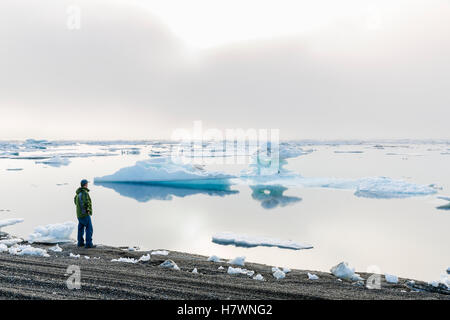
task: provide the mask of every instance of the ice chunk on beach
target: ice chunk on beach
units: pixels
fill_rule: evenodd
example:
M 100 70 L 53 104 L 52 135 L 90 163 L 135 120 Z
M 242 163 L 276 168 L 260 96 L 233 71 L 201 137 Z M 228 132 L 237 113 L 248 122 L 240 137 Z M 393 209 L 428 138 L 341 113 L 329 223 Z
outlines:
M 191 273 L 198 274 L 198 272 L 197 268 L 195 268 L 191 271 L 193 272 Z
M 276 247 L 286 249 L 300 250 L 301 249 L 309 249 L 314 248 L 310 245 L 297 243 L 293 241 L 289 240 L 282 240 L 271 238 L 250 236 L 245 234 L 241 235 L 229 232 L 224 232 L 213 235 L 212 242 L 223 245 L 233 245 L 239 247 L 246 247 L 248 248 L 260 246 L 269 247 Z
M 450 275 L 450 267 L 448 267 L 446 271 L 448 275 L 449 273 Z
M 311 280 L 318 280 L 319 278 L 317 275 L 313 274 L 312 274 L 308 272 L 307 275 L 308 275 L 308 279 Z
M 33 256 L 50 257 L 45 249 L 37 248 L 33 247 L 29 245 L 15 245 L 8 249 L 9 254 L 22 256 L 27 255 Z
M 207 259 L 207 261 L 214 262 L 220 262 L 221 259 L 217 256 L 213 255 L 211 256 Z
M 252 278 L 254 279 L 252 280 L 264 281 L 264 277 L 260 274 L 258 274 Z
M 1 243 L 0 244 L 0 253 L 8 251 L 8 248 L 5 244 Z
M 164 262 L 160 264 L 160 267 L 172 269 L 176 270 L 180 270 L 180 269 L 174 261 L 170 260 L 165 260 Z
M 23 239 L 19 238 L 9 238 L 11 239 L 6 239 L 0 240 L 0 244 L 3 244 L 7 246 L 8 247 L 9 247 L 16 244 L 23 242 Z
M 229 265 L 227 273 L 231 275 L 242 274 L 252 277 L 254 275 L 254 271 L 249 270 L 237 267 L 238 268 L 234 268 L 230 266 Z
M 223 266 L 219 266 L 218 269 L 219 270 L 224 270 L 224 267 Z
M 386 282 L 396 284 L 398 283 L 398 277 L 395 275 L 385 274 L 385 276 Z
M 155 250 L 157 251 L 153 251 L 152 250 L 151 255 L 161 255 L 165 256 L 169 254 L 169 252 L 165 250 Z
M 80 254 L 74 255 L 76 254 L 70 253 L 69 257 L 78 259 L 79 257 L 80 259 Z
M 245 264 L 245 258 L 247 257 L 243 256 L 238 256 L 240 257 L 237 257 L 228 261 L 228 263 L 233 265 L 244 266 Z
M 56 245 L 48 249 L 51 251 L 56 252 L 62 252 L 63 250 L 57 243 Z
M 286 273 L 279 269 L 280 268 L 275 267 L 273 269 L 272 267 L 273 276 L 278 280 L 280 280 L 286 277 Z
M 236 177 L 219 172 L 209 172 L 197 166 L 190 164 L 175 163 L 170 157 L 160 157 L 136 162 L 134 166 L 122 168 L 114 174 L 95 178 L 94 181 L 100 183 L 104 182 L 125 183 L 130 183 L 154 185 L 158 185 L 198 189 L 227 190 L 231 184 L 229 179 Z
M 72 221 L 68 221 L 63 223 L 57 224 L 51 224 L 43 226 L 39 226 L 35 228 L 33 233 L 29 235 L 27 241 L 30 243 L 38 242 L 39 243 L 56 243 L 71 242 L 70 237 L 75 227 L 75 223 Z
M 363 280 L 359 275 L 355 273 L 355 269 L 353 267 L 349 267 L 348 263 L 346 262 L 342 262 L 337 265 L 331 268 L 331 273 L 337 277 L 343 279 L 354 281 L 358 281 Z
M 23 222 L 25 220 L 21 218 L 12 218 L 10 219 L 0 220 L 0 228 L 12 225 Z
M 151 260 L 151 258 L 150 254 L 146 254 L 146 255 L 141 256 L 138 261 L 146 262 Z
M 122 257 L 117 259 L 112 259 L 111 262 L 120 262 L 129 263 L 133 263 L 133 264 L 138 262 L 139 261 L 133 258 L 126 258 Z

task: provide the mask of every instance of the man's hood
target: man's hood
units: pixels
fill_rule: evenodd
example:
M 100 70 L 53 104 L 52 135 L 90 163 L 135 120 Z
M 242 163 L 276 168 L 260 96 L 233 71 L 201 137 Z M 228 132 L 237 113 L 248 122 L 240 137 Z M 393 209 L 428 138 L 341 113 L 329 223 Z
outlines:
M 89 189 L 88 188 L 80 187 L 76 190 L 76 194 L 78 194 L 84 190 L 85 191 L 89 192 Z

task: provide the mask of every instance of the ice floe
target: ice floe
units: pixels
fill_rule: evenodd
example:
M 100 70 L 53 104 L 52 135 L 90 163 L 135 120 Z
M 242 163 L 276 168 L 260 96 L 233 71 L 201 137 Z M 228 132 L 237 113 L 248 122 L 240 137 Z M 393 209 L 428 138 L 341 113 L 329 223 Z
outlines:
M 43 226 L 39 226 L 35 228 L 33 233 L 29 235 L 27 241 L 30 243 L 38 242 L 39 243 L 58 243 L 71 242 L 70 237 L 76 225 L 73 221 L 67 221 L 67 222 L 56 224 L 51 224 Z
M 236 268 L 229 266 L 228 269 L 227 273 L 231 275 L 233 275 L 242 274 L 251 277 L 253 276 L 255 272 L 253 271 L 237 267 L 238 268 Z
M 165 260 L 164 262 L 160 264 L 160 267 L 172 269 L 176 270 L 180 270 L 180 269 L 174 261 L 170 260 Z
M 25 220 L 21 218 L 12 218 L 10 219 L 0 220 L 0 229 L 4 227 L 12 225 L 23 222 Z
M 238 256 L 240 257 L 236 257 L 228 261 L 228 263 L 233 265 L 244 266 L 245 264 L 245 258 L 247 257 L 243 256 Z
M 318 280 L 319 278 L 316 274 L 312 274 L 308 272 L 307 275 L 308 275 L 308 279 L 311 280 Z
M 314 247 L 308 244 L 302 244 L 289 240 L 281 240 L 272 238 L 264 237 L 259 237 L 251 236 L 243 234 L 241 235 L 229 232 L 224 232 L 213 235 L 212 242 L 223 245 L 233 245 L 239 247 L 246 247 L 248 248 L 260 246 L 269 247 L 276 247 L 286 249 L 298 250 L 303 249 L 310 249 Z
M 339 278 L 348 280 L 353 281 L 358 281 L 363 280 L 359 275 L 355 273 L 355 269 L 353 267 L 349 267 L 348 263 L 346 262 L 342 262 L 337 265 L 331 268 L 331 270 L 330 270 L 332 274 Z
M 227 190 L 231 184 L 229 180 L 235 176 L 217 172 L 209 172 L 197 166 L 190 164 L 174 163 L 170 157 L 164 157 L 160 158 L 155 158 L 136 162 L 134 166 L 122 168 L 114 174 L 101 177 L 94 178 L 95 183 L 111 182 L 118 183 L 129 183 L 167 186 L 198 189 Z
M 48 159 L 37 161 L 35 162 L 38 163 L 45 164 L 50 166 L 57 167 L 66 166 L 70 164 L 70 160 L 68 158 L 64 158 L 59 155 L 57 155 Z

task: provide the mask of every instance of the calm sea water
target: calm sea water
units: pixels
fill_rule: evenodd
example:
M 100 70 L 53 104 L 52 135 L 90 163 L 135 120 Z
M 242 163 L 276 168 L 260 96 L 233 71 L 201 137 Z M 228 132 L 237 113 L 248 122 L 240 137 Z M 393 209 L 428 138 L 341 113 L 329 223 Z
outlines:
M 268 203 L 259 191 L 244 185 L 232 186 L 233 192 L 225 193 L 142 186 L 118 187 L 90 185 L 94 209 L 94 242 L 109 245 L 131 246 L 135 245 L 149 249 L 161 248 L 229 258 L 243 255 L 250 261 L 285 267 L 327 271 L 341 261 L 347 261 L 361 272 L 374 265 L 383 273 L 425 280 L 436 280 L 450 265 L 450 211 L 435 209 L 448 202 L 436 199 L 438 195 L 449 195 L 450 179 L 448 145 L 391 145 L 381 149 L 374 148 L 372 144 L 358 145 L 321 145 L 304 147 L 315 151 L 310 154 L 290 159 L 286 168 L 308 177 L 359 178 L 377 176 L 385 176 L 425 185 L 435 184 L 438 189 L 436 195 L 397 199 L 375 199 L 356 197 L 354 191 L 319 188 L 290 188 L 281 191 L 273 190 Z M 36 226 L 76 219 L 73 201 L 74 193 L 81 179 L 98 177 L 113 173 L 123 167 L 133 165 L 137 160 L 147 159 L 152 146 L 132 146 L 140 148 L 140 155 L 115 152 L 116 156 L 74 157 L 68 166 L 54 167 L 28 159 L 0 159 L 0 208 L 9 210 L 0 212 L 0 219 L 19 217 L 26 219 L 24 223 L 8 227 L 2 230 L 25 238 Z M 226 231 L 255 236 L 263 236 L 312 244 L 315 249 L 298 251 L 274 248 L 241 248 L 215 244 L 210 240 L 213 234 Z M 55 147 L 45 153 L 110 152 L 107 148 L 131 146 L 100 146 L 73 145 Z M 246 165 L 212 165 L 207 168 L 237 173 Z M 360 151 L 364 153 L 336 153 L 336 151 Z M 28 155 L 44 153 L 38 151 Z

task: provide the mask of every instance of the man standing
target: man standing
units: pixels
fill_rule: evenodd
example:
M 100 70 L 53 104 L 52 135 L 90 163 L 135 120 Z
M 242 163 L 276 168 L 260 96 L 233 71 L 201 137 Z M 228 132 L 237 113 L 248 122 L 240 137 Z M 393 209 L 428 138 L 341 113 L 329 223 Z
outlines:
M 78 227 L 78 247 L 92 248 L 96 247 L 92 241 L 93 230 L 91 218 L 92 212 L 92 205 L 88 187 L 88 181 L 84 179 L 81 182 L 81 187 L 76 190 L 76 194 L 74 200 L 76 205 L 77 217 L 79 222 Z M 86 229 L 86 243 L 84 240 L 84 233 Z

